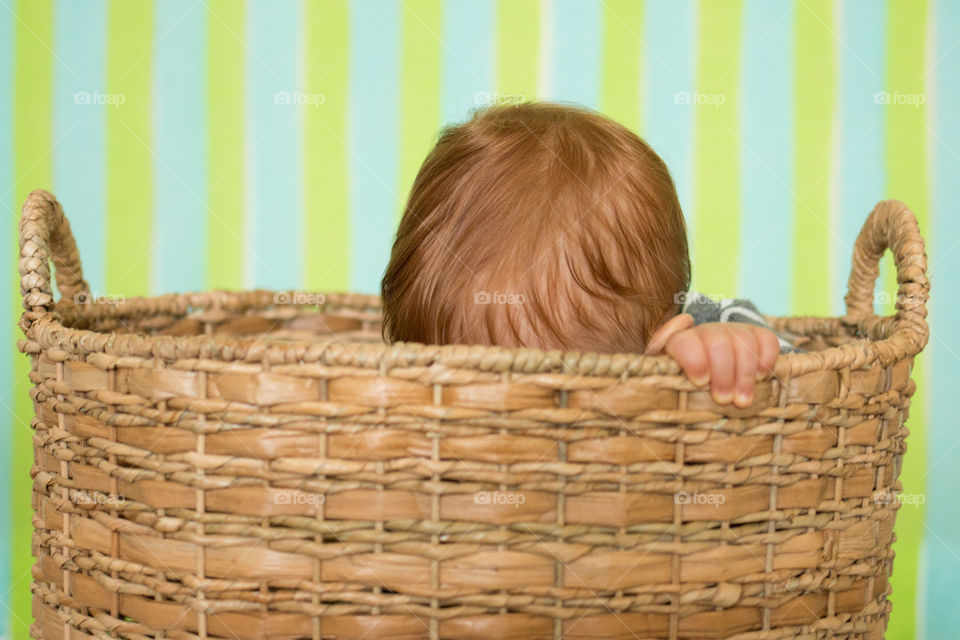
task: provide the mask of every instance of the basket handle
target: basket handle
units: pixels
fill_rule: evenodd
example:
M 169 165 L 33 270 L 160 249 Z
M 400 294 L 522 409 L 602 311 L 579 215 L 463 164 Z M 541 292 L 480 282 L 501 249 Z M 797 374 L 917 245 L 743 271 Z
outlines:
M 857 326 L 858 331 L 874 340 L 888 340 L 891 356 L 914 355 L 922 350 L 929 338 L 929 328 L 926 321 L 930 285 L 927 276 L 927 262 L 924 243 L 914 213 L 901 202 L 893 200 L 879 202 L 868 217 L 855 242 L 847 294 L 845 298 L 847 312 L 844 323 Z M 896 315 L 889 317 L 877 317 L 874 312 L 874 292 L 879 273 L 879 260 L 887 248 L 891 249 L 897 271 Z
M 77 293 L 89 291 L 89 287 L 83 277 L 81 264 L 75 240 L 69 223 L 60 204 L 52 194 L 42 190 L 34 190 L 28 197 L 23 207 L 19 225 L 20 257 L 18 267 L 20 275 L 20 288 L 27 322 L 35 318 L 35 314 L 53 310 L 55 304 L 51 286 L 50 258 L 52 258 L 56 271 L 56 284 L 62 298 L 72 299 Z

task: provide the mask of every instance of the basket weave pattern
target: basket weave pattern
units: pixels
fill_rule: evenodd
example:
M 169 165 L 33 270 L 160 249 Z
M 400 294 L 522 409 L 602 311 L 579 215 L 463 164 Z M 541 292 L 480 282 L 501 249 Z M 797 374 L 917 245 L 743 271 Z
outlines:
M 51 640 L 90 638 L 363 638 L 739 638 L 882 638 L 886 625 L 900 462 L 904 450 L 913 358 L 926 344 L 927 260 L 913 213 L 897 201 L 881 202 L 869 217 L 855 249 L 844 318 L 775 318 L 775 324 L 805 337 L 807 353 L 780 356 L 774 378 L 758 384 L 754 405 L 744 410 L 714 404 L 708 392 L 691 385 L 671 358 L 379 342 L 379 299 L 361 295 L 328 295 L 317 304 L 297 304 L 297 294 L 214 292 L 90 303 L 69 224 L 54 197 L 38 190 L 26 202 L 20 224 L 23 352 L 32 356 L 34 452 L 33 637 Z M 886 319 L 872 313 L 879 256 L 890 247 L 898 268 L 897 314 Z M 61 298 L 54 303 L 49 260 L 53 259 Z

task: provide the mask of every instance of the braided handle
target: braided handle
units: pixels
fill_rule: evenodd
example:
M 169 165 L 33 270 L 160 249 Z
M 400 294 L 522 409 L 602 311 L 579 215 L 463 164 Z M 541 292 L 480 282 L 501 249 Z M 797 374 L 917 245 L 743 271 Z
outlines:
M 855 243 L 847 294 L 845 300 L 847 311 L 845 322 L 857 326 L 860 333 L 876 340 L 888 339 L 889 348 L 904 355 L 914 355 L 922 350 L 929 338 L 929 328 L 925 320 L 930 287 L 927 275 L 927 262 L 924 243 L 914 213 L 898 200 L 889 200 L 878 203 L 867 219 Z M 897 272 L 898 287 L 895 316 L 878 318 L 874 313 L 874 291 L 879 272 L 879 260 L 888 247 L 893 254 Z
M 29 322 L 43 312 L 53 311 L 54 306 L 49 262 L 52 257 L 56 272 L 56 284 L 62 298 L 72 299 L 79 293 L 89 291 L 89 286 L 83 278 L 81 263 L 73 234 L 60 204 L 52 194 L 42 190 L 36 190 L 29 195 L 23 207 L 19 225 L 20 257 L 18 267 L 20 275 L 20 290 L 24 300 L 23 304 L 26 311 L 23 318 Z

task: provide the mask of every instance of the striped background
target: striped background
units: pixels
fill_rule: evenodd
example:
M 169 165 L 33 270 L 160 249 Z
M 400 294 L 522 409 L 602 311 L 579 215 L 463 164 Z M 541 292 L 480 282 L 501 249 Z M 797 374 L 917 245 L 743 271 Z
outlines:
M 0 207 L 9 221 L 0 227 L 0 249 L 7 265 L 0 305 L 9 333 L 0 350 L 0 468 L 9 469 L 8 486 L 0 492 L 0 540 L 11 552 L 0 554 L 0 619 L 13 637 L 26 638 L 29 620 L 30 444 L 27 362 L 13 349 L 20 304 L 15 275 L 18 208 L 31 188 L 48 187 L 64 202 L 77 234 L 88 279 L 97 295 L 136 295 L 211 288 L 284 287 L 375 292 L 405 193 L 438 128 L 486 101 L 537 98 L 573 101 L 600 109 L 640 132 L 669 161 L 691 228 L 695 286 L 702 292 L 752 297 L 769 313 L 839 314 L 853 238 L 870 207 L 884 196 L 903 199 L 917 212 L 929 244 L 934 292 L 931 347 L 918 362 L 918 394 L 911 409 L 910 453 L 903 470 L 904 491 L 927 499 L 922 507 L 906 505 L 900 513 L 890 639 L 959 637 L 960 447 L 950 408 L 959 391 L 960 332 L 952 330 L 960 311 L 950 280 L 960 274 L 960 192 L 960 3 L 956 0 L 389 0 L 0 0 Z M 894 281 L 886 269 L 884 291 Z

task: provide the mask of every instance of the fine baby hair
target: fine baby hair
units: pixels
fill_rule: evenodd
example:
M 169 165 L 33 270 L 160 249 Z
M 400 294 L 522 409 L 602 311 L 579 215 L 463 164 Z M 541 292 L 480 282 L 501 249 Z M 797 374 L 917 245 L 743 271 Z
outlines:
M 584 108 L 548 103 L 522 103 L 481 109 L 465 122 L 446 128 L 415 179 L 382 285 L 384 333 L 388 339 L 438 344 L 477 344 L 609 352 L 642 352 L 654 330 L 679 309 L 678 298 L 689 286 L 690 270 L 685 224 L 674 185 L 665 163 L 642 139 L 618 123 Z M 498 293 L 507 299 L 483 299 Z
M 769 375 L 780 349 L 778 338 L 762 319 L 759 324 L 707 322 L 708 314 L 679 313 L 691 276 L 684 220 L 672 179 L 664 162 L 642 139 L 615 121 L 581 107 L 534 102 L 480 109 L 466 122 L 445 129 L 415 180 L 382 284 L 384 338 L 438 344 L 475 344 L 608 352 L 670 353 L 697 385 L 709 384 L 716 402 L 748 406 L 753 398 L 755 381 Z

